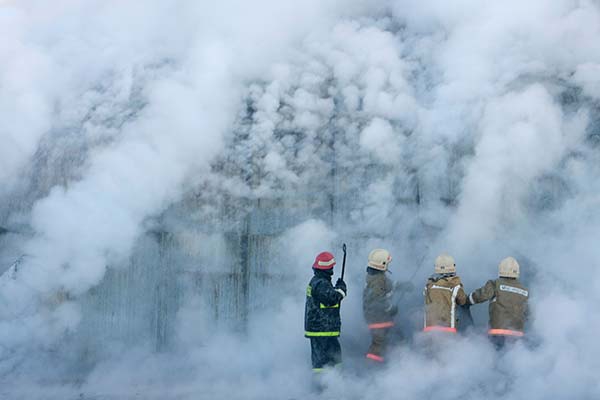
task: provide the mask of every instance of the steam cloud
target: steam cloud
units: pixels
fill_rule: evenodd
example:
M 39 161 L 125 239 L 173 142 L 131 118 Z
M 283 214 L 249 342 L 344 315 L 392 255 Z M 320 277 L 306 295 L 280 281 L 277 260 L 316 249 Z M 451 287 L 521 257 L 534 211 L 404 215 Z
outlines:
M 325 2 L 309 0 L 297 5 L 267 0 L 251 2 L 229 0 L 208 6 L 183 2 L 61 1 L 46 3 L 36 1 L 0 2 L 0 225 L 32 233 L 17 245 L 25 261 L 3 275 L 0 290 L 0 372 L 11 387 L 0 392 L 12 398 L 67 398 L 81 392 L 109 397 L 178 398 L 298 398 L 310 395 L 309 345 L 302 337 L 303 289 L 309 279 L 313 255 L 347 240 L 351 254 L 348 265 L 349 294 L 342 309 L 345 371 L 328 373 L 326 396 L 353 398 L 596 398 L 600 394 L 597 373 L 600 285 L 597 240 L 600 223 L 600 140 L 600 7 L 596 1 L 508 1 L 492 5 L 474 1 Z M 264 267 L 281 281 L 269 289 L 267 306 L 253 308 L 244 333 L 213 328 L 214 316 L 201 296 L 188 300 L 177 313 L 176 345 L 169 352 L 156 354 L 143 347 L 128 349 L 115 342 L 97 358 L 76 387 L 74 366 L 86 363 L 64 354 L 55 371 L 46 371 L 60 352 L 67 352 L 83 318 L 78 298 L 102 282 L 108 266 L 126 265 L 139 237 L 192 192 L 204 203 L 190 219 L 202 220 L 215 211 L 209 206 L 227 201 L 281 201 L 293 216 L 271 244 L 272 262 Z M 531 344 L 498 356 L 478 330 L 456 339 L 432 357 L 424 351 L 419 333 L 420 291 L 399 298 L 405 341 L 394 350 L 389 366 L 375 374 L 361 373 L 368 334 L 359 310 L 366 254 L 375 246 L 392 251 L 394 279 L 409 280 L 420 288 L 437 253 L 448 250 L 457 259 L 459 273 L 470 291 L 495 276 L 498 260 L 510 254 L 519 260 L 532 295 Z M 222 239 L 217 235 L 195 236 L 173 223 L 178 237 L 201 259 Z M 0 242 L 2 256 L 14 252 L 15 241 Z M 486 325 L 484 307 L 475 314 L 478 325 Z

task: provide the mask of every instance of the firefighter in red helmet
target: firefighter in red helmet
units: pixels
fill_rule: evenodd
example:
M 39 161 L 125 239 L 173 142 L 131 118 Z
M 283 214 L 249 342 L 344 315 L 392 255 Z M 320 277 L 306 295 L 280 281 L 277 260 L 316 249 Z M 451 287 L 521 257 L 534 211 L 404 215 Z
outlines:
M 334 256 L 329 251 L 318 254 L 312 266 L 314 275 L 308 285 L 306 292 L 305 317 L 305 337 L 309 338 L 311 343 L 311 355 L 313 371 L 320 372 L 326 367 L 341 364 L 341 349 L 338 338 L 340 334 L 341 323 L 340 312 L 340 303 L 347 293 L 346 285 L 342 278 L 338 279 L 335 286 L 331 282 L 335 260 Z

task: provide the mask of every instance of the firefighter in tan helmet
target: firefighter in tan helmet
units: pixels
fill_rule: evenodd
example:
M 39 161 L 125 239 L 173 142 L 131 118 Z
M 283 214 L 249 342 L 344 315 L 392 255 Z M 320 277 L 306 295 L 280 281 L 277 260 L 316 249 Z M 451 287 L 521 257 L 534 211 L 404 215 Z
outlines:
M 390 253 L 384 249 L 375 249 L 368 255 L 368 262 L 366 280 L 366 284 L 363 293 L 363 313 L 372 337 L 371 344 L 366 355 L 367 358 L 376 362 L 384 362 L 385 353 L 388 343 L 388 335 L 390 330 L 394 325 L 393 320 L 398 311 L 397 306 L 392 302 L 392 298 L 394 290 L 394 285 L 391 280 L 385 275 L 392 260 Z
M 498 267 L 498 279 L 487 281 L 484 286 L 472 292 L 468 298 L 469 304 L 476 304 L 489 301 L 489 326 L 488 335 L 498 349 L 502 348 L 508 338 L 513 339 L 523 337 L 528 311 L 529 290 L 519 282 L 520 267 L 517 261 L 512 257 L 507 257 L 501 261 Z
M 456 333 L 459 321 L 457 309 L 457 305 L 462 305 L 466 304 L 468 300 L 463 288 L 460 277 L 456 275 L 456 265 L 454 259 L 450 255 L 442 254 L 435 259 L 434 274 L 429 277 L 424 289 L 425 314 L 424 321 L 424 331 L 429 332 L 434 331 L 443 332 Z

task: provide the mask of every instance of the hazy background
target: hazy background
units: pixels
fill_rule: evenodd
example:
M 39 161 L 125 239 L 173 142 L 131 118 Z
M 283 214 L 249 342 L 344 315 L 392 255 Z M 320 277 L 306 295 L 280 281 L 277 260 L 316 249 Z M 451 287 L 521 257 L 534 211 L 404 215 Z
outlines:
M 323 397 L 479 399 L 596 398 L 600 395 L 600 346 L 594 335 L 600 328 L 599 232 L 600 176 L 600 7 L 599 1 L 535 0 L 486 4 L 473 0 L 448 1 L 222 1 L 217 4 L 181 1 L 0 1 L 0 272 L 0 398 L 282 399 L 310 397 L 310 344 L 303 337 L 304 294 L 316 253 L 329 249 L 342 261 L 341 244 L 348 243 L 348 296 L 342 307 L 345 370 L 325 376 L 329 386 Z M 429 358 L 421 344 L 421 287 L 433 268 L 434 257 L 443 250 L 452 254 L 468 291 L 496 276 L 498 261 L 511 254 L 521 263 L 524 284 L 530 287 L 533 316 L 529 329 L 530 343 L 498 357 L 485 338 L 487 306 L 473 307 L 477 328 Z M 360 307 L 367 253 L 374 247 L 388 248 L 393 254 L 392 279 L 412 282 L 417 289 L 399 295 L 398 335 L 403 337 L 386 369 L 370 373 L 362 367 L 369 338 Z

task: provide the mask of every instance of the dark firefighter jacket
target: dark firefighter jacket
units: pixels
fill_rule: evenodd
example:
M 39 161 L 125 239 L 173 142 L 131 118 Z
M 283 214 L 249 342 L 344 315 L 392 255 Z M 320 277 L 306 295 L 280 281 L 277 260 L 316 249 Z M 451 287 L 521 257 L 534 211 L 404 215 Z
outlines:
M 363 313 L 366 321 L 371 329 L 384 328 L 393 326 L 393 318 L 398 312 L 397 306 L 393 304 L 392 299 L 394 291 L 394 286 L 392 282 L 386 275 L 384 271 L 376 270 L 372 268 L 367 268 L 366 284 L 363 293 Z
M 519 336 L 523 333 L 528 312 L 528 303 L 529 293 L 528 289 L 521 284 L 518 279 L 501 277 L 495 280 L 490 280 L 482 287 L 471 293 L 469 297 L 469 303 L 474 304 L 489 301 L 489 320 L 490 334 L 515 335 Z
M 306 292 L 305 317 L 305 337 L 336 337 L 340 335 L 341 322 L 340 315 L 340 305 L 343 295 L 335 289 L 331 282 L 332 271 L 314 270 L 314 276 L 309 283 Z

